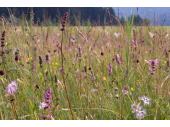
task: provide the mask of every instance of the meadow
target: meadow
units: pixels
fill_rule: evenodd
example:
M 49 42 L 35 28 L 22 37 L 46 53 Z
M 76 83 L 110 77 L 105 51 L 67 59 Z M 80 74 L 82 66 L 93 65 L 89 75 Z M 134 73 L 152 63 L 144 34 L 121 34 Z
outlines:
M 170 27 L 143 26 L 137 27 L 129 24 L 124 26 L 75 26 L 63 25 L 64 29 L 61 30 L 62 26 L 42 26 L 24 25 L 16 26 L 9 23 L 7 25 L 3 22 L 0 27 L 0 86 L 0 119 L 19 119 L 23 120 L 28 119 L 36 120 L 43 119 L 68 120 L 70 119 L 93 120 L 101 120 L 105 119 L 112 120 L 126 120 L 133 119 L 160 120 L 170 119 L 170 35 Z

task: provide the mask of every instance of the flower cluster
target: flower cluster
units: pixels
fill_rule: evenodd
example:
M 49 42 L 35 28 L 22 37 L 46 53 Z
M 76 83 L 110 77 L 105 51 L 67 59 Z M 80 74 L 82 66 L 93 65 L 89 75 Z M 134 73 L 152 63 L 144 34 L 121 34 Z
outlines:
M 40 103 L 39 108 L 42 109 L 47 109 L 51 107 L 52 99 L 52 90 L 50 88 L 46 90 L 44 96 L 44 101 Z
M 145 96 L 141 96 L 140 98 L 139 96 L 139 100 L 141 100 L 144 104 L 145 105 L 150 105 L 151 101 L 151 99 Z
M 64 31 L 65 29 L 66 22 L 68 18 L 68 13 L 67 11 L 61 19 L 61 24 L 62 26 L 61 31 Z
M 143 108 L 140 104 L 133 103 L 131 106 L 132 112 L 133 113 L 134 113 L 136 118 L 140 120 L 144 118 L 146 114 L 146 110 L 144 109 Z
M 135 117 L 138 119 L 143 119 L 146 115 L 147 114 L 145 109 L 139 104 L 141 103 L 135 103 L 137 102 L 134 103 L 131 105 L 132 113 L 134 113 Z M 143 102 L 144 106 L 146 105 L 150 105 L 151 101 L 152 100 L 148 97 L 146 96 L 142 96 L 138 98 L 139 100 Z
M 153 75 L 158 67 L 159 63 L 159 60 L 157 59 L 153 59 L 149 60 L 146 60 L 147 64 L 149 65 L 149 70 L 151 75 L 152 74 Z
M 6 88 L 6 91 L 7 95 L 13 95 L 17 92 L 18 86 L 16 81 L 13 81 L 9 84 L 8 85 Z

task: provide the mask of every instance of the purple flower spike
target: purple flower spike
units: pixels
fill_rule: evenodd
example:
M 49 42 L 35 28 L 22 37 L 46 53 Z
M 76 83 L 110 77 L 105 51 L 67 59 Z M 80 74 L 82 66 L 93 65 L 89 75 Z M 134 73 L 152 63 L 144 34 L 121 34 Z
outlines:
M 153 75 L 158 67 L 159 63 L 159 60 L 157 59 L 152 59 L 147 61 L 145 62 L 147 62 L 149 66 L 149 70 L 152 75 Z
M 44 95 L 44 101 L 48 104 L 50 104 L 52 101 L 52 91 L 49 87 L 49 89 L 47 89 Z
M 49 109 L 51 107 L 52 97 L 52 90 L 50 88 L 46 90 L 44 94 L 44 101 L 39 104 L 39 109 Z

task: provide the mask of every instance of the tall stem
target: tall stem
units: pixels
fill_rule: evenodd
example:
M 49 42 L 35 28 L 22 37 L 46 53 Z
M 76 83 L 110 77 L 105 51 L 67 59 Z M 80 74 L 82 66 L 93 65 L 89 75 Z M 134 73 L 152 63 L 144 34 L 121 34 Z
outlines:
M 74 118 L 74 117 L 71 104 L 68 93 L 67 87 L 65 81 L 64 68 L 64 60 L 63 47 L 63 43 L 64 31 L 62 31 L 62 37 L 60 50 L 61 52 L 61 58 L 62 72 L 62 77 L 64 88 L 66 95 L 66 97 L 70 111 L 72 118 L 73 120 Z

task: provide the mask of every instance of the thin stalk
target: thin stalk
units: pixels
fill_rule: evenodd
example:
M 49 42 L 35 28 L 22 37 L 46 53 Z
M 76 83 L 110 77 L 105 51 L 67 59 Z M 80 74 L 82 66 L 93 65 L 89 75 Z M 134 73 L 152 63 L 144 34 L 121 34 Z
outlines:
M 63 47 L 63 39 L 64 33 L 62 30 L 62 37 L 60 51 L 61 55 L 61 59 L 62 71 L 62 77 L 64 88 L 66 95 L 66 97 L 70 111 L 72 118 L 73 120 L 74 118 L 74 117 L 71 104 L 68 93 L 67 87 L 65 81 L 64 69 L 63 71 L 64 67 L 64 60 Z

